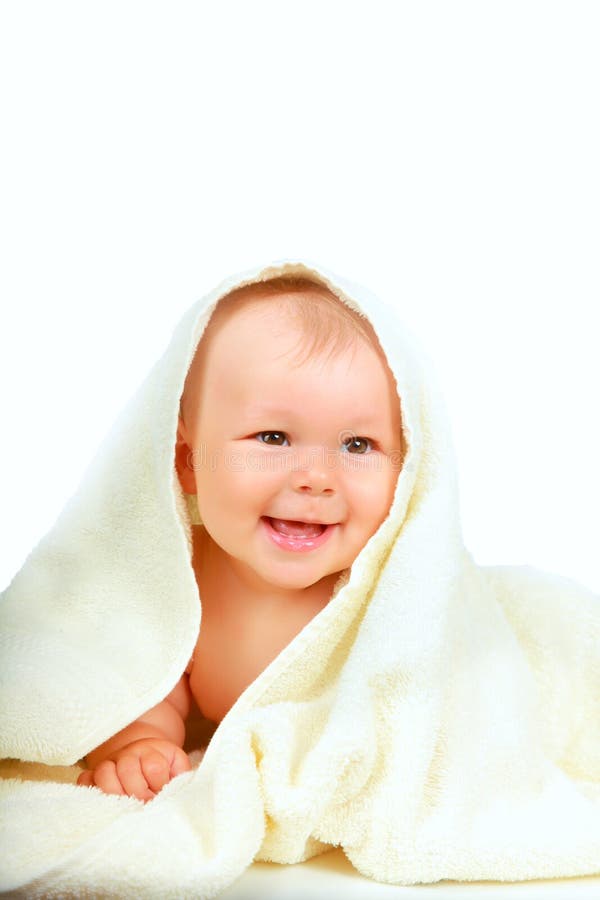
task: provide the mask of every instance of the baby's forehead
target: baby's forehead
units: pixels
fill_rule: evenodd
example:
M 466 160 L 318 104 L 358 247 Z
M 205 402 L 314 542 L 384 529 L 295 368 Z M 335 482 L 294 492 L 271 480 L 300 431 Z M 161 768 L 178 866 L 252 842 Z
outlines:
M 218 302 L 202 336 L 187 377 L 184 395 L 188 402 L 199 399 L 199 392 L 208 375 L 211 379 L 231 374 L 232 365 L 235 370 L 235 357 L 246 356 L 247 349 L 251 352 L 255 344 L 264 346 L 272 338 L 281 356 L 281 364 L 290 369 L 301 368 L 304 364 L 322 366 L 344 355 L 351 365 L 357 349 L 361 346 L 376 356 L 392 389 L 394 380 L 373 328 L 367 320 L 348 310 L 344 303 L 320 285 L 312 284 L 292 291 L 280 290 L 259 283 L 233 291 Z

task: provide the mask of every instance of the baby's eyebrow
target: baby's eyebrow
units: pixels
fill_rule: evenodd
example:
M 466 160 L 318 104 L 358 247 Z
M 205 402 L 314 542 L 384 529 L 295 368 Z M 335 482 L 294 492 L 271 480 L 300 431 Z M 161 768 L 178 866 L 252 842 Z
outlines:
M 282 415 L 289 415 L 293 413 L 289 408 L 270 405 L 269 404 L 255 405 L 246 407 L 246 412 L 250 415 L 254 415 L 258 416 L 269 415 L 277 416 Z
M 381 417 L 370 413 L 354 411 L 346 417 L 348 421 L 344 426 L 348 432 L 352 432 L 356 433 L 381 426 Z M 247 407 L 246 412 L 250 417 L 262 417 L 285 418 L 289 421 L 297 415 L 297 411 L 284 406 L 265 404 L 260 404 Z

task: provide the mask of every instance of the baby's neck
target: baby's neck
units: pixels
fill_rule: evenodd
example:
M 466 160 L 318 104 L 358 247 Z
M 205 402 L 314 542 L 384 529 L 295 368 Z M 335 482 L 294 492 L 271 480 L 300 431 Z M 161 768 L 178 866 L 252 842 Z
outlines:
M 339 572 L 303 590 L 284 590 L 249 579 L 247 569 L 236 570 L 235 561 L 214 544 L 204 529 L 199 527 L 195 529 L 193 563 L 202 606 L 202 622 L 190 673 L 190 687 L 197 704 L 205 717 L 214 722 L 219 722 L 246 688 L 330 601 Z

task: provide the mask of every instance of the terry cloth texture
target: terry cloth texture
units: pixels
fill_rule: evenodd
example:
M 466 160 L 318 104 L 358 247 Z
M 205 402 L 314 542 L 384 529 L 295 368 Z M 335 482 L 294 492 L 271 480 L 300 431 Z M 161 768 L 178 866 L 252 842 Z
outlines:
M 525 567 L 478 567 L 464 547 L 460 529 L 456 471 L 449 426 L 432 366 L 388 305 L 319 267 L 287 261 L 231 278 L 185 313 L 166 350 L 122 412 L 54 526 L 37 545 L 0 599 L 1 669 L 0 753 L 3 757 L 61 767 L 70 765 L 168 695 L 185 669 L 198 636 L 201 609 L 191 559 L 190 516 L 173 467 L 179 400 L 196 345 L 218 300 L 236 286 L 285 274 L 301 274 L 322 283 L 371 320 L 394 374 L 401 403 L 406 454 L 390 513 L 335 589 L 331 600 L 242 694 L 217 729 L 199 766 L 172 781 L 150 804 L 52 780 L 29 778 L 27 762 L 11 764 L 0 783 L 2 886 L 35 897 L 48 892 L 112 896 L 213 897 L 235 880 L 255 859 L 294 864 L 338 845 L 361 874 L 383 882 L 406 884 L 453 880 L 519 880 L 600 873 L 600 599 L 570 580 Z

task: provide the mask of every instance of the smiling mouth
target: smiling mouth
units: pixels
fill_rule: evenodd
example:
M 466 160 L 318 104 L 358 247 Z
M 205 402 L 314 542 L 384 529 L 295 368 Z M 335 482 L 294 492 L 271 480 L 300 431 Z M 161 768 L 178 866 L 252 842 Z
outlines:
M 269 541 L 277 547 L 281 552 L 307 554 L 318 551 L 323 545 L 327 544 L 336 532 L 337 524 L 311 523 L 295 520 L 287 520 L 263 516 L 261 520 L 265 535 Z

